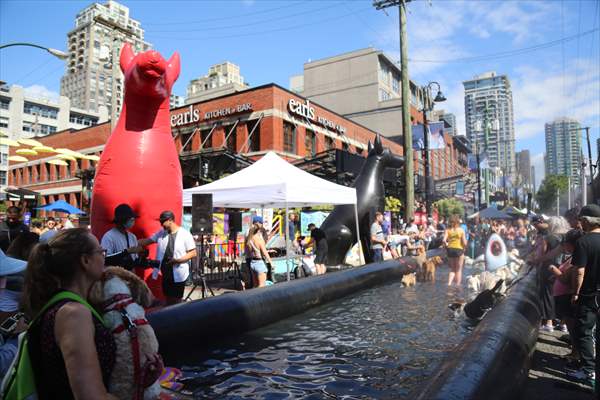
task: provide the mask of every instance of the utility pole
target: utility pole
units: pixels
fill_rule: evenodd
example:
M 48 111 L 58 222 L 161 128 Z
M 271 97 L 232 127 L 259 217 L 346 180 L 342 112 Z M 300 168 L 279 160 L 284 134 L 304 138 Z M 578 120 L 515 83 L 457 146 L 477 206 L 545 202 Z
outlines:
M 568 175 L 568 205 L 567 209 L 571 209 L 571 177 L 572 176 Z
M 410 118 L 410 92 L 408 68 L 408 49 L 406 25 L 406 4 L 412 0 L 373 0 L 373 6 L 378 10 L 398 5 L 399 13 L 400 56 L 402 104 L 402 127 L 405 164 L 404 166 L 405 192 L 404 204 L 405 210 L 405 220 L 409 221 L 414 215 L 414 173 L 413 160 L 412 137 L 412 128 Z
M 489 200 L 489 187 L 488 180 L 489 158 L 489 154 L 487 153 L 488 149 L 489 131 L 490 125 L 489 127 L 488 110 L 488 103 L 486 98 L 485 102 L 484 121 L 484 151 L 488 160 L 488 168 L 484 169 L 484 177 L 485 197 L 485 201 L 486 207 L 490 207 Z
M 477 211 L 481 211 L 481 177 L 480 160 L 479 149 L 478 144 L 477 135 L 475 137 L 476 141 L 475 143 L 476 147 L 476 151 L 477 173 L 477 178 L 478 198 L 478 207 Z
M 594 178 L 594 170 L 595 166 L 592 161 L 592 156 L 590 138 L 589 133 L 590 127 L 582 127 L 570 130 L 571 131 L 576 131 L 585 130 L 586 134 L 586 138 L 588 154 L 589 169 L 590 179 L 592 198 L 591 202 L 595 204 L 597 200 L 594 186 L 593 182 Z M 582 183 L 583 193 L 582 206 L 586 205 L 587 201 L 587 181 L 585 172 L 586 161 L 584 157 L 582 164 Z

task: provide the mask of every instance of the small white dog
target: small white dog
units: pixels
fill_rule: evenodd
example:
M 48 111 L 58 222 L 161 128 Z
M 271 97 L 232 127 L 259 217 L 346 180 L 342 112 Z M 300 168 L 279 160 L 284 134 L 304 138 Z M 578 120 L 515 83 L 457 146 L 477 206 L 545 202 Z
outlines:
M 134 392 L 143 390 L 143 399 L 156 399 L 161 392 L 158 378 L 162 372 L 163 365 L 158 350 L 158 342 L 154 332 L 146 319 L 143 306 L 149 307 L 152 302 L 152 295 L 146 284 L 136 275 L 119 267 L 107 267 L 104 273 L 103 279 L 93 286 L 90 295 L 93 304 L 101 306 L 96 307 L 103 310 L 103 318 L 106 325 L 113 334 L 117 349 L 115 365 L 110 379 L 109 392 L 120 399 L 134 399 Z M 137 345 L 133 345 L 131 336 L 127 328 L 129 321 L 133 323 L 137 332 Z M 137 347 L 139 362 L 137 369 L 134 363 L 134 352 Z M 136 384 L 136 370 L 138 370 L 137 385 Z

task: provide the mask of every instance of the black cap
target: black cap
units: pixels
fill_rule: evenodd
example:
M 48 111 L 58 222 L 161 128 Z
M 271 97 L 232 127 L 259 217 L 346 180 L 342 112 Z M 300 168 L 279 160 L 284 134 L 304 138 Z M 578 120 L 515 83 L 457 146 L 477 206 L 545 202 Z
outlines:
M 543 223 L 545 222 L 544 218 L 540 215 L 536 215 L 531 218 L 531 223 L 534 224 L 539 223 Z
M 168 210 L 161 212 L 160 217 L 159 215 L 159 220 L 161 223 L 161 224 L 166 221 L 172 219 L 170 220 L 175 220 L 175 216 L 173 212 Z
M 595 204 L 588 204 L 582 208 L 579 214 L 580 217 L 585 217 L 600 218 L 600 206 L 599 206 Z
M 112 222 L 117 223 L 126 221 L 131 218 L 138 218 L 138 215 L 135 214 L 133 210 L 129 205 L 124 203 L 117 206 L 114 210 L 114 217 Z
M 572 229 L 566 233 L 562 241 L 562 243 L 566 243 L 574 245 L 577 241 L 580 238 L 584 235 L 584 231 L 577 229 Z

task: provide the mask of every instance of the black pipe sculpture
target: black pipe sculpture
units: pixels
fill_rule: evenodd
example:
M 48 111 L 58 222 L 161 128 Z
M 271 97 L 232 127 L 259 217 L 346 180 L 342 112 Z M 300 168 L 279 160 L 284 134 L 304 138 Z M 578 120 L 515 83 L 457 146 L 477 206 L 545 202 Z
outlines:
M 404 164 L 404 158 L 393 154 L 388 148 L 384 148 L 378 133 L 373 146 L 369 141 L 367 158 L 354 184 L 358 202 L 357 207 L 362 248 L 366 263 L 372 262 L 372 255 L 370 247 L 370 227 L 374 220 L 374 215 L 377 210 L 383 212 L 385 203 L 385 196 L 383 180 L 383 175 L 386 168 L 401 168 Z M 354 205 L 337 205 L 321 226 L 326 235 L 328 246 L 328 265 L 338 265 L 342 264 L 347 253 L 355 242 L 357 238 Z

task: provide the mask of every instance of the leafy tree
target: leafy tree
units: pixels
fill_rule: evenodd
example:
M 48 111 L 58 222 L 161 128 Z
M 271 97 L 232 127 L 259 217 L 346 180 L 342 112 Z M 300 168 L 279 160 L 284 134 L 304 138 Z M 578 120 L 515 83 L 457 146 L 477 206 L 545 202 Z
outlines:
M 568 177 L 563 175 L 548 175 L 542 182 L 536 195 L 536 200 L 539 205 L 540 211 L 544 213 L 555 211 L 557 194 L 557 190 L 561 193 L 566 193 L 568 189 Z
M 461 201 L 453 198 L 448 198 L 446 199 L 442 199 L 434 203 L 433 205 L 438 211 L 438 215 L 448 219 L 451 215 L 455 215 L 464 216 L 464 207 Z
M 401 201 L 397 198 L 393 196 L 386 196 L 385 199 L 385 210 L 388 211 L 395 212 L 399 212 L 401 208 Z

